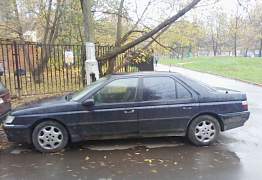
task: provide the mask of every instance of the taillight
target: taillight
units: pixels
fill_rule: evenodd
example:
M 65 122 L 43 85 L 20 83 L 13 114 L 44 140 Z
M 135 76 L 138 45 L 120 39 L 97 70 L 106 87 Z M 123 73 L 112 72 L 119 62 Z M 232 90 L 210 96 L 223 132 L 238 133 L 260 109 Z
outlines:
M 248 102 L 246 101 L 242 101 L 242 108 L 244 111 L 248 111 Z

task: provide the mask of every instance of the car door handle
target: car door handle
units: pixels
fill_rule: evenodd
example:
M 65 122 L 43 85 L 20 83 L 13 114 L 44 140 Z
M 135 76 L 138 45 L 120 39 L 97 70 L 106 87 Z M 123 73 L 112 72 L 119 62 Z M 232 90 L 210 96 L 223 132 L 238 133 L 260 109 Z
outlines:
M 136 111 L 133 109 L 131 110 L 125 110 L 124 113 L 127 114 L 134 113 Z
M 193 108 L 191 107 L 182 107 L 183 110 L 191 110 Z

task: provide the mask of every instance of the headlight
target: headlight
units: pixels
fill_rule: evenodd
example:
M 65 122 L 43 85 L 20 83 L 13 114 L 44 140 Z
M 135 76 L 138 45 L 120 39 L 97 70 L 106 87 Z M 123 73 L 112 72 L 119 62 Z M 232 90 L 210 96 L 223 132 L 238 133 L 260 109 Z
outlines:
M 5 123 L 7 124 L 11 124 L 15 118 L 15 116 L 7 116 L 6 120 L 5 118 Z

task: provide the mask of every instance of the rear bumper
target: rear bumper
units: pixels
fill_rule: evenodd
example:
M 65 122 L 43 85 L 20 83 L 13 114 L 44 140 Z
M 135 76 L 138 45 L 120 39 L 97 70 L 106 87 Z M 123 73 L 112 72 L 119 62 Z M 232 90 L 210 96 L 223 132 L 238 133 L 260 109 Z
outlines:
M 20 125 L 5 124 L 4 123 L 3 128 L 6 134 L 9 141 L 13 142 L 22 143 L 26 143 L 31 144 L 31 131 L 29 127 L 28 126 Z
M 223 124 L 222 130 L 224 131 L 227 130 L 243 126 L 245 122 L 249 119 L 250 113 L 249 111 L 243 111 L 245 112 L 240 112 L 224 114 L 219 115 L 221 120 L 222 120 Z

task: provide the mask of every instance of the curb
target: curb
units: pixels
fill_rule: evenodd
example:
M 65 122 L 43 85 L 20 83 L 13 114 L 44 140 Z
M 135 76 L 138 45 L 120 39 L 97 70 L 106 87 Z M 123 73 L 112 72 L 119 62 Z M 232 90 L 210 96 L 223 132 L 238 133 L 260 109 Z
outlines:
M 164 66 L 175 67 L 187 70 L 198 72 L 200 73 L 212 75 L 225 78 L 228 79 L 235 80 L 245 83 L 257 86 L 262 87 L 262 84 L 257 83 L 246 80 L 239 79 L 237 78 L 229 77 L 221 75 L 220 75 L 213 73 L 205 72 L 197 70 L 194 70 L 178 66 L 172 65 L 166 65 Z M 163 65 L 165 64 L 160 64 Z

